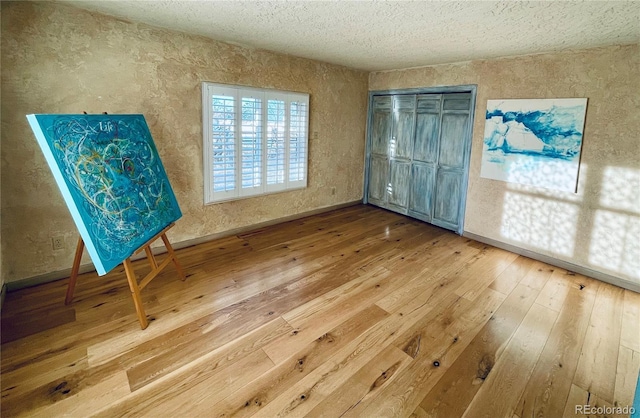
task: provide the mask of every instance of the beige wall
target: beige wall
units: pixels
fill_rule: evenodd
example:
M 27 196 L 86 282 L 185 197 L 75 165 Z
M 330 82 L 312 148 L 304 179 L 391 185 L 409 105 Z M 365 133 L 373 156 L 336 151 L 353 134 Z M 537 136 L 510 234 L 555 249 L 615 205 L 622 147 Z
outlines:
M 4 273 L 9 282 L 70 268 L 77 232 L 59 191 L 25 118 L 28 113 L 144 113 L 184 215 L 170 234 L 171 241 L 179 242 L 338 204 L 361 199 L 367 99 L 367 73 L 324 63 L 226 44 L 208 39 L 131 23 L 57 4 L 21 2 L 12 3 L 2 2 L 2 175 L 2 229 Z M 201 81 L 209 81 L 310 93 L 310 132 L 318 132 L 310 141 L 308 189 L 208 206 L 203 206 Z M 64 236 L 66 250 L 52 251 L 51 236 Z M 336 187 L 335 195 L 330 194 L 331 187 Z
M 369 90 L 380 90 L 467 84 L 478 84 L 478 90 L 464 231 L 640 284 L 640 79 L 638 72 L 640 61 L 639 45 L 629 45 L 570 52 L 471 62 L 394 71 L 370 73 Z M 509 98 L 560 98 L 565 97 L 587 97 L 588 103 L 577 194 L 565 193 L 480 178 L 483 131 L 487 100 Z

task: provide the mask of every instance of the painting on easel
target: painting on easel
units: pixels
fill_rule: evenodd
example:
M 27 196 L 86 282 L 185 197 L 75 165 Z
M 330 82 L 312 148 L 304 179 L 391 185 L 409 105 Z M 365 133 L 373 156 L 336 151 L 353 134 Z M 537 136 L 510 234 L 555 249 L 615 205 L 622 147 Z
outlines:
M 182 216 L 181 212 L 143 115 L 68 115 L 41 114 L 26 116 L 44 154 L 99 275 L 105 274 L 130 256 L 150 239 Z

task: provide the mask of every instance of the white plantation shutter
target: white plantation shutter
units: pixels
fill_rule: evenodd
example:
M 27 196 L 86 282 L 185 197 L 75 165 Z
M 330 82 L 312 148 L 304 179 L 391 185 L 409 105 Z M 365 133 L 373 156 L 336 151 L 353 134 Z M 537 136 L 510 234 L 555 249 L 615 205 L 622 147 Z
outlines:
M 216 199 L 227 199 L 235 196 L 236 185 L 236 163 L 237 159 L 236 152 L 236 114 L 237 92 L 231 89 L 220 89 L 211 95 L 209 102 L 211 122 L 208 128 L 211 135 L 211 141 L 207 147 L 211 154 L 211 162 L 212 175 L 210 188 Z
M 210 203 L 306 187 L 307 183 L 309 96 L 305 94 L 246 88 L 208 83 L 203 83 L 203 102 L 205 189 L 205 203 Z
M 263 183 L 262 179 L 263 167 L 262 159 L 263 149 L 263 137 L 262 132 L 263 122 L 263 101 L 261 95 L 250 91 L 240 91 L 241 101 L 241 184 L 240 196 L 248 196 L 262 193 L 263 189 Z
M 307 156 L 308 132 L 308 97 L 303 96 L 299 97 L 293 97 L 289 104 L 289 186 L 306 187 Z
M 287 136 L 286 97 L 279 95 L 273 95 L 269 94 L 267 100 L 267 144 L 266 167 L 267 191 L 277 191 L 285 189 L 285 173 L 286 149 L 285 144 Z

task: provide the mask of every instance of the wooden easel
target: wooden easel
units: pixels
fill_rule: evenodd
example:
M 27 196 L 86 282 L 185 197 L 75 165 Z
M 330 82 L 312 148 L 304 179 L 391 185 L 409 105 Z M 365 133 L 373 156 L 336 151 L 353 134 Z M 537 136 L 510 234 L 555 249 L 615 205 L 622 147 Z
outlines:
M 183 270 L 167 237 L 166 232 L 175 225 L 172 223 L 153 237 L 132 254 L 134 255 L 144 250 L 152 270 L 138 283 L 130 256 L 123 261 L 125 271 L 140 324 L 141 329 L 145 329 L 148 324 L 141 298 L 140 293 L 170 262 L 173 262 L 181 280 L 185 282 L 186 278 Z M 73 265 L 65 299 L 65 304 L 70 304 L 72 300 L 81 260 L 84 248 L 84 242 L 80 236 L 78 241 Z M 150 245 L 159 238 L 161 238 L 167 251 L 167 256 L 159 265 L 150 247 Z

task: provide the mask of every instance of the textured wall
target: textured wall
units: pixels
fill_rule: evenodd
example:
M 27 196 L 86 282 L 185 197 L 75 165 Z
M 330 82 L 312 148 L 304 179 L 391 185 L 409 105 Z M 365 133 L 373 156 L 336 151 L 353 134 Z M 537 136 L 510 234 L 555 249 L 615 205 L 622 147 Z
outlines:
M 478 89 L 465 223 L 465 231 L 629 280 L 640 284 L 640 107 L 639 48 L 638 44 L 569 52 L 425 67 L 406 70 L 370 73 L 369 90 L 377 90 L 467 84 L 478 84 Z M 562 97 L 587 97 L 588 103 L 577 194 L 565 193 L 480 178 L 482 143 L 487 99 L 518 98 L 558 98 Z
M 337 204 L 361 199 L 367 91 L 367 73 L 332 65 L 213 41 L 208 39 L 127 22 L 58 4 L 22 2 L 2 3 L 2 175 L 2 230 L 4 271 L 8 282 L 70 268 L 77 235 L 74 225 L 43 156 L 28 126 L 25 115 L 31 113 L 101 113 L 144 113 L 184 214 L 170 234 L 171 241 L 179 242 Z M 308 189 L 208 206 L 203 206 L 201 81 L 208 81 L 305 92 L 310 94 L 310 132 L 318 132 L 317 140 L 311 134 Z M 52 251 L 51 236 L 64 236 L 66 250 Z M 335 195 L 330 194 L 331 187 L 336 187 Z

